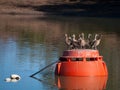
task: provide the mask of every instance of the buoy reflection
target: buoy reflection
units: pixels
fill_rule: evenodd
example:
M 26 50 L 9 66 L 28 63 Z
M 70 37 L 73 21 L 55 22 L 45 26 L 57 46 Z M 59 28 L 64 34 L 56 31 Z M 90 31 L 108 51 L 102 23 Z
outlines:
M 56 83 L 59 89 L 62 90 L 60 89 L 65 90 L 102 90 L 106 88 L 107 78 L 108 77 L 75 77 L 61 76 L 56 76 Z

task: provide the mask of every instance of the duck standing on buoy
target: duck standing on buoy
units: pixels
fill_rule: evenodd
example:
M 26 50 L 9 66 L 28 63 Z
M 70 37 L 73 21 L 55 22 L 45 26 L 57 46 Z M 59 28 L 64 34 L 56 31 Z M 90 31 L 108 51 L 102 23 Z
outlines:
M 103 35 L 97 35 L 96 33 L 94 41 L 92 43 L 92 49 L 97 49 L 97 47 L 100 43 L 102 36 Z
M 91 36 L 93 35 L 89 34 L 88 35 L 87 39 L 84 38 L 84 33 L 80 33 L 82 34 L 79 34 L 79 38 L 78 39 L 74 38 L 76 37 L 74 33 L 71 37 L 69 35 L 69 38 L 67 34 L 65 34 L 65 41 L 67 45 L 69 50 L 76 49 L 92 49 L 97 50 L 97 48 L 101 41 L 102 35 L 100 34 L 95 34 L 95 36 L 93 40 L 92 40 Z
M 74 46 L 73 48 L 65 50 L 63 53 L 63 55 L 59 58 L 59 62 L 56 65 L 55 71 L 55 75 L 66 76 L 108 76 L 108 72 L 106 64 L 103 60 L 103 55 L 102 57 L 99 53 L 99 50 L 97 50 L 97 47 L 100 43 L 102 35 L 100 34 L 95 34 L 93 41 L 91 38 L 91 34 L 88 34 L 88 38 L 86 40 L 84 37 L 84 33 L 80 33 L 82 34 L 79 34 L 79 38 L 77 39 L 76 40 L 74 33 L 72 36 L 72 43 L 70 45 Z
M 11 74 L 10 77 L 5 79 L 6 82 L 16 82 L 20 80 L 21 78 L 19 75 L 15 74 Z

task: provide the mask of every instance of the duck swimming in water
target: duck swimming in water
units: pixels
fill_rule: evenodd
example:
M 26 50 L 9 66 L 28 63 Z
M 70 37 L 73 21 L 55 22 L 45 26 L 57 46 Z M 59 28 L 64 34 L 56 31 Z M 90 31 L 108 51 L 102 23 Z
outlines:
M 20 80 L 21 78 L 19 75 L 15 74 L 11 74 L 10 77 L 5 79 L 6 82 L 16 82 Z

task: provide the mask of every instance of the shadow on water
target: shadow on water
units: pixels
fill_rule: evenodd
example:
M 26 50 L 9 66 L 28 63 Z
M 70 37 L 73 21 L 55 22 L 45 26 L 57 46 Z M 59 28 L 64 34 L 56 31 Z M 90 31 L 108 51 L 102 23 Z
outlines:
M 33 6 L 27 5 L 29 6 L 25 5 L 19 5 L 16 7 L 30 7 L 37 11 L 41 11 L 46 13 L 48 15 L 55 15 L 70 16 L 75 16 L 90 17 L 110 17 L 114 18 L 112 17 L 116 18 L 120 17 L 120 1 L 99 1 L 101 2 L 90 1 L 88 0 L 88 2 L 86 1 L 82 1 L 74 3 L 69 3 L 57 4 L 47 5 Z

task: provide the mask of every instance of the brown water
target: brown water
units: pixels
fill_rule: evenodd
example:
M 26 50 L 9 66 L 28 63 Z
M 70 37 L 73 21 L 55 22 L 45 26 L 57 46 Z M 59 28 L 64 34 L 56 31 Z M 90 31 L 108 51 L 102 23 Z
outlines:
M 120 39 L 119 41 L 120 35 L 120 18 L 102 18 L 74 17 L 65 17 L 51 16 L 47 17 L 33 16 L 21 16 L 13 15 L 15 16 L 4 15 L 6 16 L 1 15 L 0 18 L 0 81 L 1 87 L 0 85 L 0 90 L 27 90 L 25 89 L 34 90 L 58 90 L 59 88 L 58 83 L 56 83 L 56 79 L 54 75 L 54 72 L 55 64 L 50 67 L 46 69 L 42 72 L 36 75 L 36 76 L 40 81 L 30 77 L 29 76 L 34 73 L 53 62 L 55 62 L 66 48 L 64 41 L 64 34 L 66 33 L 70 35 L 75 34 L 78 36 L 79 33 L 85 33 L 86 38 L 89 32 L 90 33 L 94 36 L 97 32 L 103 35 L 101 43 L 99 47 L 98 48 L 100 52 L 103 56 L 108 68 L 108 74 L 109 72 L 107 83 L 104 87 L 107 90 L 119 90 L 120 88 L 120 68 L 120 49 L 119 44 L 120 46 Z M 15 83 L 9 82 L 5 82 L 4 79 L 8 77 L 14 73 L 18 74 L 23 78 L 19 81 Z M 89 89 L 87 85 L 81 87 L 78 85 L 79 87 L 72 86 L 71 89 L 84 90 L 84 89 L 89 90 L 97 89 L 101 90 L 104 88 L 100 87 L 94 88 L 95 87 Z M 66 90 L 70 87 L 63 87 L 63 89 L 61 90 Z M 98 84 L 100 79 L 96 79 Z M 62 85 L 64 86 L 64 82 Z M 66 81 L 67 82 L 70 80 Z M 69 84 L 71 83 L 66 83 Z

